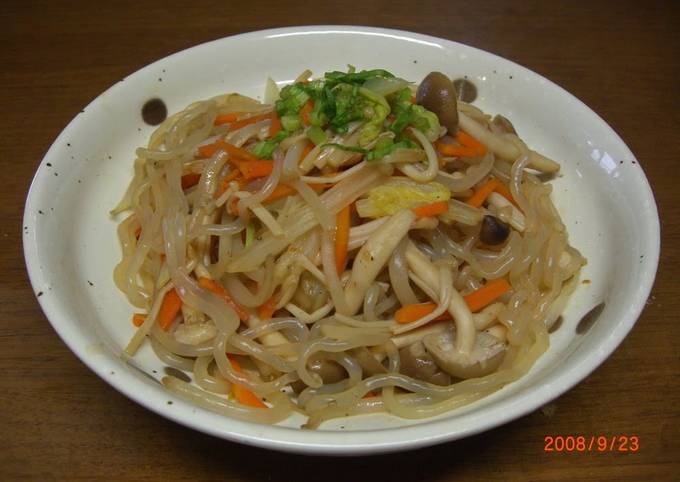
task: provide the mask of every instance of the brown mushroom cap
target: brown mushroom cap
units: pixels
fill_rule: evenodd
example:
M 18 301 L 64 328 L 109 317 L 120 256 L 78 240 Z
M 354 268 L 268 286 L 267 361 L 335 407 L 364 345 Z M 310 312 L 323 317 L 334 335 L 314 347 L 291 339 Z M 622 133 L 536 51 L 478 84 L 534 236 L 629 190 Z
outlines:
M 416 102 L 428 110 L 436 114 L 441 124 L 445 126 L 450 133 L 454 133 L 458 127 L 457 93 L 454 85 L 449 77 L 439 72 L 432 72 L 423 79 L 417 90 L 416 97 Z
M 510 120 L 503 116 L 498 114 L 492 119 L 492 124 L 498 128 L 498 130 L 504 133 L 517 134 L 516 130 Z
M 483 219 L 480 231 L 480 240 L 484 243 L 491 246 L 499 245 L 506 241 L 510 233 L 510 227 L 495 216 L 489 215 L 485 215 Z
M 466 379 L 484 376 L 496 370 L 500 365 L 506 352 L 506 345 L 490 334 L 483 332 L 477 333 L 473 350 L 469 353 L 461 353 L 456 348 L 454 332 L 452 328 L 443 332 L 426 336 L 423 340 L 424 347 L 440 368 L 456 378 Z

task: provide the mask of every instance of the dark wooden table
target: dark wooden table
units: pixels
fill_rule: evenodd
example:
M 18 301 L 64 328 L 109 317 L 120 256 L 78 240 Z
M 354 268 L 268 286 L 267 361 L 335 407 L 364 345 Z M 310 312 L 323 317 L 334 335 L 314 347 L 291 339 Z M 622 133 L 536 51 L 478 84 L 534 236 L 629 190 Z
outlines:
M 558 2 L 464 1 L 449 2 L 361 1 L 332 2 L 274 1 L 234 2 L 221 1 L 167 2 L 5 1 L 1 9 L 0 50 L 0 95 L 3 99 L 0 120 L 0 171 L 6 185 L 0 189 L 0 369 L 0 480 L 74 480 L 78 479 L 141 480 L 371 481 L 452 480 L 669 480 L 680 475 L 679 413 L 680 233 L 679 143 L 680 7 L 679 2 L 585 1 Z M 194 432 L 154 415 L 117 393 L 80 363 L 55 334 L 37 304 L 25 271 L 21 242 L 21 221 L 25 196 L 35 168 L 57 134 L 80 109 L 114 82 L 152 61 L 200 42 L 277 25 L 328 24 L 368 24 L 412 30 L 466 43 L 509 58 L 545 76 L 572 92 L 607 120 L 635 152 L 650 180 L 659 206 L 663 236 L 661 262 L 654 290 L 642 318 L 618 350 L 591 376 L 545 409 L 489 432 L 465 440 L 404 454 L 346 459 L 313 458 L 275 453 L 230 443 Z M 638 435 L 641 444 L 638 453 L 544 454 L 544 436 L 570 434 Z

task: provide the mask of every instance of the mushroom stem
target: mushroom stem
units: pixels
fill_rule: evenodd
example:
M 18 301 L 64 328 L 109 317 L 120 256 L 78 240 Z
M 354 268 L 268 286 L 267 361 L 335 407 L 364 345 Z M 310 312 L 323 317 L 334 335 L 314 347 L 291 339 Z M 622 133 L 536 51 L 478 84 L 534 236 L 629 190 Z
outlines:
M 496 338 L 500 341 L 505 342 L 507 341 L 507 328 L 501 324 L 497 324 L 489 328 L 485 331 Z
M 482 330 L 487 328 L 491 326 L 505 306 L 503 303 L 497 302 L 498 303 L 493 303 L 486 307 L 478 313 L 473 314 L 473 318 L 475 323 L 476 330 Z
M 360 247 L 365 244 L 366 240 L 387 221 L 388 217 L 382 217 L 356 227 L 351 227 L 350 232 L 348 246 L 348 250 L 351 251 Z M 438 225 L 438 219 L 434 217 L 429 217 L 416 220 L 413 224 L 412 229 L 435 229 Z
M 353 315 L 359 308 L 369 287 L 381 270 L 398 244 L 411 228 L 415 220 L 415 214 L 410 210 L 403 210 L 393 215 L 372 234 L 368 238 L 355 257 L 350 278 L 345 289 L 346 307 L 347 312 L 341 314 Z
M 523 154 L 518 147 L 508 140 L 486 129 L 480 124 L 459 110 L 459 122 L 460 128 L 487 146 L 493 153 L 502 158 L 510 160 L 515 160 Z M 560 167 L 558 163 L 534 151 L 529 151 L 529 160 L 527 166 L 542 172 L 551 173 L 559 172 Z
M 524 232 L 526 225 L 526 220 L 524 214 L 503 196 L 495 192 L 494 192 L 489 195 L 487 199 L 490 204 L 500 209 L 509 207 L 511 210 L 511 214 L 508 220 L 509 224 L 519 232 Z
M 471 352 L 475 342 L 476 330 L 472 314 L 460 293 L 452 285 L 450 294 L 451 298 L 447 309 L 452 316 L 456 327 L 456 348 L 459 352 L 467 354 Z M 409 242 L 406 249 L 406 258 L 410 269 L 429 286 L 432 292 L 440 293 L 438 270 L 425 254 L 420 251 L 412 242 Z

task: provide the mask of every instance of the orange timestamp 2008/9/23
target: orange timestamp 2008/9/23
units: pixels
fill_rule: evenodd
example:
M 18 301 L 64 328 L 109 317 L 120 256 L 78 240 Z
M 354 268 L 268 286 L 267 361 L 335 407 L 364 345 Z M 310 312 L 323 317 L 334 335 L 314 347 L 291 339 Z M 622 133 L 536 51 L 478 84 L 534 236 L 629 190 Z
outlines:
M 640 441 L 638 435 L 572 435 L 564 436 L 560 435 L 554 436 L 549 435 L 544 437 L 544 452 L 549 453 L 578 452 L 584 453 L 589 452 L 629 452 L 634 453 L 640 450 Z

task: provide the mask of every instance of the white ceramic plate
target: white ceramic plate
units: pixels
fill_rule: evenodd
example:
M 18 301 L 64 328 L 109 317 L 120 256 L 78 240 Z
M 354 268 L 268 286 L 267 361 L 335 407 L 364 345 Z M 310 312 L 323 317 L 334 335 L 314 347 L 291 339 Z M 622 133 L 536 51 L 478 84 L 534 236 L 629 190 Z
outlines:
M 133 400 L 161 415 L 201 431 L 242 443 L 295 452 L 334 454 L 362 454 L 403 450 L 460 438 L 491 428 L 531 412 L 578 383 L 606 359 L 631 329 L 645 304 L 655 276 L 659 251 L 659 224 L 653 194 L 633 154 L 607 124 L 579 100 L 546 79 L 507 60 L 461 44 L 408 32 L 370 28 L 325 26 L 280 29 L 249 33 L 204 44 L 157 61 L 115 84 L 79 113 L 54 142 L 37 170 L 26 204 L 24 222 L 25 255 L 31 281 L 45 314 L 70 349 L 99 376 Z M 162 98 L 172 114 L 193 101 L 233 90 L 255 97 L 261 96 L 267 75 L 281 83 L 290 82 L 307 67 L 317 75 L 329 70 L 344 70 L 349 63 L 360 68 L 385 68 L 400 76 L 417 82 L 432 70 L 442 71 L 454 78 L 466 76 L 478 87 L 477 105 L 488 113 L 501 113 L 511 119 L 528 145 L 562 163 L 562 176 L 554 182 L 554 200 L 569 231 L 571 243 L 589 259 L 581 277 L 592 282 L 579 286 L 567 307 L 562 325 L 551 337 L 551 347 L 527 376 L 477 403 L 429 421 L 407 421 L 389 416 L 364 416 L 330 422 L 317 431 L 299 430 L 299 418 L 274 427 L 232 420 L 193 406 L 166 393 L 157 380 L 163 376 L 163 366 L 146 346 L 135 359 L 136 369 L 117 358 L 134 330 L 130 322 L 131 308 L 112 282 L 112 271 L 120 253 L 115 231 L 117 223 L 106 214 L 120 199 L 131 177 L 134 148 L 145 144 L 153 128 L 144 124 L 139 111 L 147 99 Z M 585 334 L 575 332 L 582 316 L 604 301 L 606 307 Z

